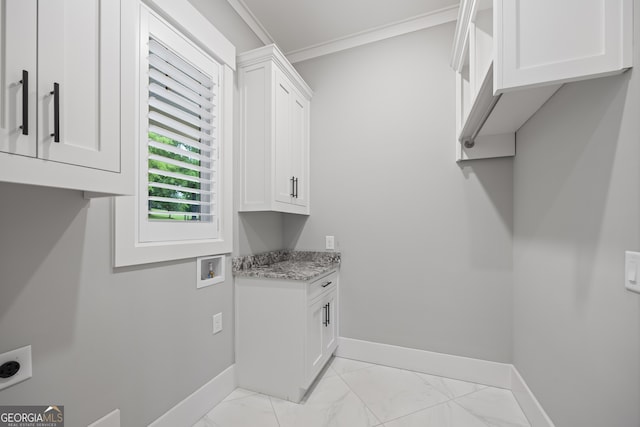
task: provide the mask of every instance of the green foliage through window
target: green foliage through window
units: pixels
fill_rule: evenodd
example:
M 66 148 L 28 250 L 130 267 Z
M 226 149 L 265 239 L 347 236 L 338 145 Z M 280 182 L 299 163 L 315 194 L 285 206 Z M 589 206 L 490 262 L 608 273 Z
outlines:
M 153 159 L 148 159 L 149 173 L 149 196 L 176 199 L 176 202 L 149 200 L 149 219 L 186 221 L 199 220 L 200 206 L 193 204 L 179 202 L 179 200 L 200 201 L 200 194 L 196 191 L 201 189 L 201 183 L 153 173 L 154 169 L 188 177 L 200 178 L 200 172 L 187 167 L 183 167 Z M 150 156 L 154 154 L 162 157 L 175 160 L 199 167 L 201 162 L 187 155 L 187 152 L 200 154 L 200 150 L 149 131 L 149 139 L 156 142 L 185 151 L 185 155 L 181 155 L 150 146 L 148 148 Z M 182 187 L 182 191 L 171 188 L 162 188 L 154 186 L 150 183 L 159 183 L 177 187 Z M 188 192 L 192 188 L 197 192 Z

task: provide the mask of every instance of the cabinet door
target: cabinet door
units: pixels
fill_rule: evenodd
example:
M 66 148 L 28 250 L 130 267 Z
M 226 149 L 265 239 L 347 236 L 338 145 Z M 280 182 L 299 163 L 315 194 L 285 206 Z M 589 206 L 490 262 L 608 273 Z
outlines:
M 298 205 L 307 206 L 308 202 L 307 190 L 308 188 L 308 144 L 309 133 L 308 116 L 309 118 L 308 109 L 309 103 L 300 95 L 294 92 L 291 107 L 292 111 L 291 116 L 292 139 L 291 144 L 291 162 L 292 174 L 295 179 L 295 195 L 293 202 Z
M 632 21 L 633 17 L 633 0 L 495 0 L 496 48 L 496 60 L 494 88 L 498 91 L 514 88 L 556 83 L 614 73 L 631 66 Z
M 275 137 L 274 145 L 275 155 L 274 168 L 275 190 L 275 200 L 281 202 L 288 203 L 292 203 L 293 185 L 293 175 L 291 171 L 291 146 L 292 142 L 291 121 L 291 106 L 293 94 L 291 86 L 279 70 L 275 70 L 275 123 L 274 127 Z
M 0 151 L 34 157 L 36 156 L 36 102 L 37 26 L 37 0 L 1 0 L 0 9 L 0 68 Z M 21 83 L 23 76 L 27 77 L 27 84 Z M 27 86 L 29 91 L 24 91 Z M 23 110 L 26 105 L 28 109 Z
M 111 171 L 119 171 L 120 165 L 120 96 L 120 0 L 49 0 L 38 2 L 39 25 L 38 30 L 38 112 L 39 116 L 38 157 L 49 160 Z M 52 92 L 57 82 L 59 90 L 57 102 Z M 52 136 L 58 127 L 59 142 Z M 55 103 L 59 104 L 58 114 L 54 111 Z
M 320 299 L 316 302 L 308 307 L 306 343 L 306 369 L 307 379 L 310 379 L 318 373 L 322 365 L 324 353 L 324 347 L 323 334 L 325 329 L 326 313 L 326 300 Z
M 338 318 L 337 317 L 337 300 L 336 296 L 337 294 L 334 290 L 324 301 L 327 307 L 327 314 L 326 325 L 323 330 L 323 355 L 328 357 L 334 350 L 336 346 Z

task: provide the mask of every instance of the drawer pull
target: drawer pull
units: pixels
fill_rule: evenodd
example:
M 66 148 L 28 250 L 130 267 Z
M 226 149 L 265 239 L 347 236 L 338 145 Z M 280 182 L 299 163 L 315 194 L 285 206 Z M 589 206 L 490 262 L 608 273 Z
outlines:
M 330 285 L 331 283 L 332 285 L 332 281 L 329 281 L 322 285 L 323 289 L 324 288 Z

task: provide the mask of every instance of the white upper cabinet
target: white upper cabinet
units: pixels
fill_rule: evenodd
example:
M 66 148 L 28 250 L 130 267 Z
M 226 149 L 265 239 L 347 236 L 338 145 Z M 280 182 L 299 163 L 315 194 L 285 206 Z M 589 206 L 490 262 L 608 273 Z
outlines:
M 131 138 L 122 139 L 121 104 L 121 44 L 122 16 L 133 11 L 133 2 L 123 2 L 128 12 L 121 10 L 121 1 L 81 0 L 2 0 L 0 37 L 4 38 L 2 44 L 10 47 L 2 52 L 0 71 L 2 75 L 0 142 L 0 181 L 4 181 L 82 190 L 94 193 L 111 194 L 133 194 Z M 24 95 L 24 79 L 28 80 L 28 94 Z
M 119 112 L 120 104 L 119 89 L 120 83 L 120 1 L 82 0 L 48 0 L 38 2 L 39 23 L 38 36 L 38 87 L 40 120 L 38 131 L 38 151 L 43 159 L 117 172 L 119 168 L 120 152 Z M 58 113 L 56 113 L 56 95 L 51 93 L 58 84 Z
M 457 161 L 515 155 L 515 133 L 556 91 L 564 83 L 620 73 L 632 66 L 632 17 L 633 0 L 492 0 L 464 0 L 461 5 L 453 50 L 452 65 L 457 74 L 456 84 Z
M 274 44 L 239 55 L 238 60 L 241 118 L 240 130 L 241 146 L 241 198 L 240 211 L 276 211 L 309 215 L 309 131 L 311 90 Z
M 4 47 L 0 54 L 0 138 L 0 152 L 9 152 L 24 156 L 36 156 L 36 103 L 37 45 L 37 0 L 3 0 L 0 9 L 0 45 Z

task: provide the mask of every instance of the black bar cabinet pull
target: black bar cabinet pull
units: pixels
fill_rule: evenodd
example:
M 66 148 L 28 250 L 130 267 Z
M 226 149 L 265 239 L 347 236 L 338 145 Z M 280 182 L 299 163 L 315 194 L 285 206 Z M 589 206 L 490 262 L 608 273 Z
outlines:
M 294 178 L 293 175 L 290 179 L 291 183 L 291 191 L 290 195 L 291 197 L 295 197 L 294 180 Z
M 327 305 L 327 324 L 329 325 L 331 323 L 330 320 L 330 301 Z
M 328 304 L 326 304 L 323 306 L 324 312 L 324 316 L 323 325 L 326 327 L 328 324 L 328 312 L 327 307 L 328 309 Z
M 22 129 L 22 135 L 28 135 L 28 100 L 29 94 L 28 71 L 26 70 L 22 70 L 22 79 L 20 82 L 22 85 L 22 124 L 19 128 Z
M 54 82 L 54 90 L 49 93 L 54 96 L 54 132 L 50 136 L 54 138 L 54 142 L 59 143 L 60 141 L 60 117 L 59 94 L 59 84 Z
M 328 286 L 333 282 L 331 281 L 329 281 L 324 284 L 321 286 L 324 288 Z
M 294 178 L 295 188 L 295 193 L 294 197 L 297 198 L 298 198 L 298 178 Z

